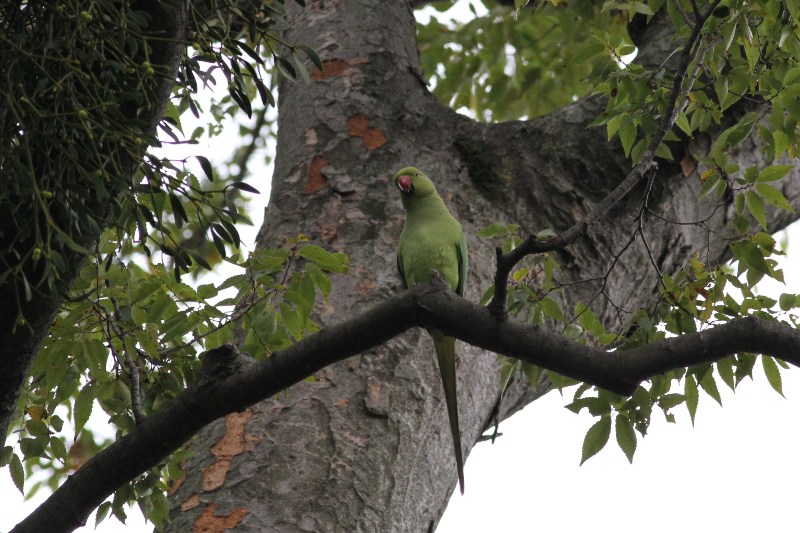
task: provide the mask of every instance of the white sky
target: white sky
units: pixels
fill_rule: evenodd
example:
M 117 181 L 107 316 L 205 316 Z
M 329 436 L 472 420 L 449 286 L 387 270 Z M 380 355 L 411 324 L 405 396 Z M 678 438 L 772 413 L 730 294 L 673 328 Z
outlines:
M 797 531 L 800 514 L 795 489 L 800 471 L 800 431 L 797 414 L 800 407 L 800 371 L 783 372 L 785 400 L 772 390 L 756 363 L 755 380 L 742 383 L 734 395 L 721 383 L 724 409 L 702 393 L 694 429 L 683 406 L 676 409 L 678 424 L 669 424 L 655 411 L 649 435 L 640 440 L 632 466 L 616 445 L 613 433 L 606 449 L 579 467 L 581 446 L 586 431 L 595 420 L 587 414 L 575 415 L 562 407 L 571 401 L 571 391 L 549 394 L 499 426 L 503 434 L 494 445 L 482 442 L 473 449 L 465 466 L 466 492 L 463 497 L 456 491 L 436 533 L 561 531 L 626 532 L 724 531 L 729 532 L 769 531 L 774 533 Z M 6 532 L 33 510 L 46 496 L 42 490 L 33 501 L 24 501 L 4 469 L 0 469 L 0 532 Z M 774 285 L 763 293 L 800 292 L 800 227 L 794 225 L 784 269 L 787 286 Z M 95 531 L 102 533 L 142 533 L 152 531 L 152 525 L 144 524 L 138 509 L 130 509 L 127 527 L 110 517 Z M 253 204 L 255 229 L 242 232 L 243 242 L 253 242 L 269 192 L 262 183 L 251 182 L 263 193 Z M 191 153 L 203 153 L 218 161 L 226 156 L 219 150 L 224 144 L 220 139 L 190 148 Z M 94 515 L 80 531 L 92 531 Z M 236 136 L 236 128 L 227 128 L 225 135 Z

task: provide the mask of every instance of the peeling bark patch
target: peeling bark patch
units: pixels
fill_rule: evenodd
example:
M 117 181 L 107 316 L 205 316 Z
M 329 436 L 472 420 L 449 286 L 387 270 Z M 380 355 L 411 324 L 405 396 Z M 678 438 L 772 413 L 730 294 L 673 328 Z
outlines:
M 322 172 L 322 171 L 329 163 L 325 156 L 317 155 L 313 159 L 308 169 L 308 173 L 303 188 L 303 193 L 307 195 L 313 194 L 318 191 L 327 186 L 328 181 Z
M 329 223 L 321 226 L 320 234 L 326 242 L 332 242 L 336 237 L 338 233 L 338 223 Z
M 207 491 L 211 491 L 216 489 L 223 485 L 231 464 L 231 459 L 227 458 L 218 458 L 210 465 L 203 470 L 203 489 Z
M 172 495 L 176 493 L 180 488 L 182 486 L 186 479 L 186 477 L 184 476 L 172 482 L 167 492 L 169 494 L 167 495 Z
M 358 274 L 357 291 L 360 297 L 365 297 L 372 294 L 377 288 L 376 277 L 374 273 L 364 269 L 359 268 Z
M 365 405 L 368 412 L 374 415 L 384 417 L 389 416 L 389 400 L 388 387 L 370 375 L 367 381 L 367 387 L 365 401 Z
M 687 177 L 690 175 L 696 170 L 697 166 L 697 161 L 687 154 L 680 162 L 683 177 Z
M 321 71 L 317 69 L 312 73 L 311 78 L 314 80 L 320 80 L 340 76 L 345 70 L 351 66 L 350 63 L 340 59 L 323 60 L 323 70 Z
M 318 141 L 318 137 L 315 128 L 308 128 L 305 133 L 305 141 L 307 145 L 312 146 L 316 145 Z
M 252 417 L 252 411 L 248 410 L 240 413 L 233 413 L 226 416 L 225 421 L 226 433 L 210 450 L 216 460 L 203 471 L 203 489 L 207 491 L 218 489 L 223 483 L 230 468 L 233 457 L 253 448 L 253 444 L 245 437 L 245 431 L 247 424 Z
M 347 132 L 352 136 L 361 138 L 366 149 L 370 151 L 375 150 L 386 143 L 387 139 L 383 132 L 377 128 L 368 128 L 368 120 L 366 116 L 362 114 L 357 114 L 347 118 Z
M 226 530 L 235 528 L 240 523 L 246 512 L 244 508 L 237 508 L 227 515 L 219 516 L 214 515 L 215 503 L 208 504 L 202 514 L 194 523 L 194 533 L 222 533 Z
M 190 495 L 187 499 L 182 502 L 180 507 L 181 511 L 187 511 L 192 509 L 196 507 L 200 504 L 200 499 L 198 493 L 193 493 L 195 494 Z

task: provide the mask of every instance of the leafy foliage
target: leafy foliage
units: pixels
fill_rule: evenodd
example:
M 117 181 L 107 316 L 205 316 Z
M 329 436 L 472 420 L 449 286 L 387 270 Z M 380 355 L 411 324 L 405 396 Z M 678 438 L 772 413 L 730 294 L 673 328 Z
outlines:
M 655 156 L 672 160 L 674 147 L 680 148 L 688 138 L 712 134 L 715 139 L 706 152 L 685 154 L 684 161 L 693 169 L 686 178 L 698 180 L 698 199 L 713 199 L 709 214 L 728 202 L 736 208 L 726 237 L 734 267 L 707 265 L 700 250 L 673 276 L 661 274 L 661 294 L 650 308 L 627 313 L 620 331 L 608 331 L 586 301 L 571 313 L 561 307 L 559 295 L 571 285 L 593 280 L 558 281 L 559 264 L 548 254 L 533 257 L 513 271 L 508 296 L 508 311 L 530 323 L 559 329 L 566 337 L 611 350 L 621 350 L 701 329 L 749 314 L 798 326 L 797 295 L 784 294 L 777 300 L 758 294 L 757 285 L 765 276 L 783 282 L 783 275 L 775 258 L 782 253 L 768 230 L 768 209 L 794 211 L 779 182 L 793 168 L 784 158 L 795 157 L 798 119 L 796 83 L 800 53 L 800 35 L 793 21 L 800 13 L 800 6 L 776 0 L 722 2 L 700 28 L 700 41 L 688 66 L 688 74 L 699 81 L 678 104 L 677 119 Z M 652 17 L 662 9 L 677 28 L 675 51 L 691 30 L 696 13 L 692 2 L 644 2 L 610 2 L 580 9 L 572 2 L 539 2 L 531 9 L 520 9 L 515 23 L 507 16 L 505 22 L 522 32 L 529 18 L 544 21 L 568 13 L 574 17 L 584 37 L 568 39 L 569 59 L 552 60 L 550 69 L 564 68 L 564 94 L 578 96 L 592 92 L 607 99 L 606 110 L 593 124 L 606 127 L 609 140 L 617 138 L 632 162 L 640 160 L 673 96 L 673 71 L 663 65 L 651 69 L 622 58 L 634 50 L 624 37 L 618 37 L 619 23 L 636 15 Z M 751 377 L 759 356 L 744 352 L 721 361 L 671 372 L 642 384 L 629 399 L 508 359 L 500 376 L 504 388 L 520 366 L 533 385 L 547 378 L 557 389 L 578 385 L 568 409 L 577 413 L 585 409 L 598 419 L 585 436 L 581 462 L 588 460 L 608 443 L 613 422 L 617 443 L 630 461 L 634 456 L 638 434 L 645 436 L 654 411 L 661 411 L 668 421 L 675 422 L 674 409 L 683 404 L 694 422 L 701 392 L 720 403 L 719 381 L 732 390 L 745 378 Z M 506 42 L 521 54 L 514 32 L 493 34 L 494 47 L 476 51 L 466 44 L 458 26 L 451 28 L 459 45 L 449 47 L 450 64 L 442 68 L 443 57 L 433 54 L 426 63 L 436 83 L 435 94 L 484 118 L 518 118 L 536 113 L 525 96 L 505 90 L 494 65 L 506 65 L 496 50 Z M 762 145 L 768 165 L 741 169 L 730 155 L 741 145 L 755 140 Z M 480 234 L 485 238 L 504 237 L 502 247 L 507 253 L 522 241 L 517 226 L 493 225 Z M 780 369 L 785 363 L 761 356 L 761 365 L 771 387 L 782 395 Z M 479 78 L 472 89 L 458 85 L 458 78 L 444 83 L 437 78 L 459 70 L 468 64 L 468 73 Z M 482 26 L 500 15 L 491 9 L 483 20 L 469 22 L 473 31 L 493 32 Z M 735 123 L 723 123 L 723 112 L 737 106 L 743 110 Z M 538 68 L 517 60 L 513 77 L 526 80 L 524 68 Z M 580 84 L 569 76 L 580 67 Z M 486 304 L 495 292 L 491 287 L 482 300 Z M 422 28 L 422 39 L 434 39 L 426 33 L 431 28 Z M 546 36 L 536 45 L 548 50 Z M 696 2 L 700 12 L 712 3 Z M 642 224 L 651 212 L 643 207 Z M 595 297 L 608 298 L 600 290 Z M 532 93 L 534 84 L 524 85 Z
M 175 25 L 174 12 L 164 3 L 163 21 L 127 2 L 6 3 L 0 10 L 0 58 L 7 72 L 0 84 L 0 206 L 7 215 L 0 230 L 0 285 L 12 284 L 27 301 L 59 293 L 67 296 L 36 358 L 19 401 L 13 436 L 0 455 L 0 466 L 8 465 L 16 487 L 30 496 L 45 484 L 53 489 L 107 443 L 110 435 L 98 436 L 88 420 L 105 416 L 117 438 L 182 392 L 198 370 L 197 351 L 231 340 L 236 327 L 249 331 L 245 346 L 255 357 L 266 357 L 317 329 L 311 316 L 319 297 L 326 298 L 330 290 L 329 273 L 346 271 L 347 256 L 328 252 L 300 237 L 287 240 L 284 247 L 241 257 L 238 225 L 250 222 L 242 212 L 243 195 L 260 192 L 244 181 L 249 160 L 264 138 L 271 121 L 265 109 L 276 104 L 271 87 L 274 73 L 296 80 L 308 80 L 306 60 L 321 68 L 317 54 L 305 45 L 286 43 L 279 35 L 286 27 L 284 2 L 250 3 L 222 0 L 191 4 L 189 44 L 179 46 L 182 52 L 177 81 L 162 62 L 163 25 Z M 126 485 L 98 509 L 97 522 L 112 514 L 125 521 L 125 504 L 135 501 L 157 527 L 167 519 L 166 480 L 178 479 L 187 451 L 179 451 L 164 464 Z M 226 166 L 203 155 L 175 156 L 165 145 L 194 145 L 202 135 L 219 135 L 222 121 L 241 112 L 255 119 L 251 127 L 240 126 L 240 133 L 250 139 Z M 228 94 L 208 106 L 212 123 L 184 132 L 186 112 L 198 117 L 205 111 L 197 92 L 225 80 Z M 241 271 L 221 284 L 183 282 L 184 273 L 195 278 L 223 261 Z M 146 126 L 163 82 L 174 89 L 156 131 Z M 72 276 L 73 263 L 84 265 Z M 20 310 L 17 326 L 26 320 Z
M 270 70 L 262 56 L 271 58 L 276 71 L 291 78 L 308 78 L 304 57 L 321 67 L 318 56 L 307 46 L 284 43 L 277 33 L 286 27 L 283 2 L 240 4 L 232 0 L 216 0 L 191 8 L 191 48 L 184 47 L 177 82 L 169 69 L 162 35 L 164 28 L 174 26 L 176 14 L 168 4 L 154 4 L 154 12 L 137 11 L 131 3 L 106 0 L 96 2 L 6 3 L 0 13 L 0 58 L 7 74 L 0 83 L 3 100 L 0 122 L 0 207 L 6 214 L 0 251 L 0 285 L 11 282 L 28 302 L 35 293 L 55 295 L 71 276 L 72 254 L 88 256 L 100 232 L 112 219 L 122 233 L 139 235 L 135 244 L 149 256 L 154 249 L 170 256 L 176 278 L 196 264 L 208 268 L 210 263 L 181 239 L 183 224 L 195 225 L 197 240 L 211 242 L 223 258 L 225 243 L 239 245 L 235 224 L 243 218 L 236 205 L 237 191 L 255 192 L 253 188 L 237 181 L 209 186 L 215 175 L 207 158 L 196 155 L 205 179 L 186 166 L 187 159 L 174 161 L 157 155 L 152 149 L 164 143 L 196 143 L 197 131 L 184 138 L 180 116 L 189 109 L 197 117 L 200 109 L 193 96 L 202 86 L 216 83 L 213 73 L 217 71 L 227 80 L 230 99 L 249 116 L 252 112 L 251 98 L 257 93 L 263 106 L 276 104 L 267 80 Z M 174 95 L 155 131 L 148 126 L 149 117 L 155 112 L 160 84 L 174 85 Z M 26 322 L 20 309 L 18 324 Z
M 607 12 L 600 3 L 575 1 L 531 2 L 531 7 L 517 12 L 493 2 L 481 2 L 486 15 L 478 16 L 466 23 L 442 23 L 435 17 L 418 29 L 418 40 L 424 73 L 431 78 L 434 94 L 444 103 L 455 109 L 465 108 L 479 119 L 499 121 L 542 115 L 589 93 L 592 88 L 589 79 L 618 69 L 616 61 L 635 50 L 625 30 L 625 17 Z M 436 4 L 442 9 L 450 7 L 452 3 Z M 475 8 L 470 2 L 470 7 L 477 16 Z
M 65 304 L 33 365 L 30 381 L 20 400 L 20 416 L 16 443 L 22 456 L 10 444 L 3 452 L 3 464 L 10 464 L 18 487 L 22 491 L 24 478 L 41 469 L 51 473 L 46 482 L 52 490 L 105 443 L 96 443 L 86 423 L 99 406 L 119 436 L 133 429 L 140 418 L 150 415 L 182 392 L 194 378 L 198 369 L 197 350 L 214 347 L 231 340 L 237 326 L 249 332 L 244 349 L 261 359 L 318 329 L 311 316 L 319 296 L 326 298 L 330 290 L 329 272 L 346 272 L 347 258 L 342 253 L 331 253 L 300 237 L 288 240 L 284 248 L 259 250 L 243 261 L 236 255 L 229 260 L 243 271 L 217 286 L 209 283 L 193 287 L 175 279 L 164 265 L 154 264 L 145 269 L 134 261 L 102 263 L 99 255 L 83 268 L 74 286 L 75 297 Z M 100 510 L 124 519 L 123 503 L 136 499 L 156 525 L 166 518 L 165 480 L 180 478 L 178 463 L 186 458 L 186 451 L 172 456 L 162 472 L 157 468 L 117 493 L 110 507 Z M 110 237 L 104 245 L 111 249 L 117 245 Z M 41 480 L 28 493 L 36 492 Z M 24 462 L 27 475 L 19 468 Z

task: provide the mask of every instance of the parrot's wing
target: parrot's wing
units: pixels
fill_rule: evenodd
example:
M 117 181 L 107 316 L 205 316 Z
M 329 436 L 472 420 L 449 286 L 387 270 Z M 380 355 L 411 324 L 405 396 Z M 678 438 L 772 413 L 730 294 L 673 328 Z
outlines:
M 406 276 L 403 267 L 403 262 L 401 253 L 398 251 L 396 259 L 398 271 L 403 282 L 404 288 L 408 289 L 408 284 Z
M 463 297 L 468 269 L 468 258 L 466 242 L 463 232 L 460 237 L 460 241 L 456 247 L 456 251 L 458 263 L 458 274 L 459 276 L 456 291 L 458 295 Z

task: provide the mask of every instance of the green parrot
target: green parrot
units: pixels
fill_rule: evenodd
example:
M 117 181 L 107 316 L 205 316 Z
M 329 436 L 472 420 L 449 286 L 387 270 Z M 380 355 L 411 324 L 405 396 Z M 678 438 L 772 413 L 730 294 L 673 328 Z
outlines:
M 452 290 L 463 297 L 468 268 L 467 246 L 461 225 L 450 213 L 436 190 L 432 181 L 421 171 L 413 167 L 405 167 L 394 175 L 394 183 L 401 194 L 402 203 L 406 211 L 405 225 L 399 240 L 397 256 L 398 269 L 406 288 L 429 280 L 432 268 L 437 270 L 448 282 Z M 464 494 L 463 460 L 457 408 L 455 339 L 435 329 L 429 329 L 434 344 L 443 385 L 455 452 L 460 491 Z

